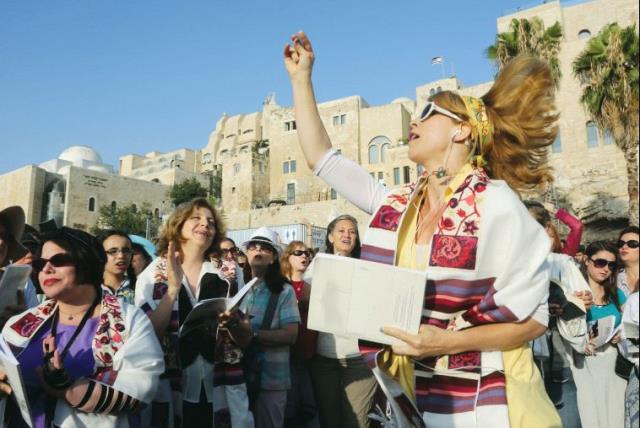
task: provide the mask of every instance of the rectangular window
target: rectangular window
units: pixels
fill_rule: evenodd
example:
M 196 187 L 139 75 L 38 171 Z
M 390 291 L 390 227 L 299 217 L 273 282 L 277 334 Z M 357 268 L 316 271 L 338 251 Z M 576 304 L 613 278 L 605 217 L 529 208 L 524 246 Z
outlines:
M 295 183 L 290 183 L 288 184 L 287 185 L 287 204 L 290 205 L 294 205 L 295 203 Z
M 612 135 L 609 131 L 605 131 L 604 134 L 604 145 L 610 145 L 615 143 L 615 141 Z
M 378 172 L 377 177 L 378 175 L 378 182 L 384 184 L 384 173 L 382 172 Z
M 284 128 L 285 132 L 290 132 L 296 130 L 296 122 L 294 121 L 288 121 L 284 122 Z
M 332 188 L 330 192 L 330 199 L 332 200 L 336 200 L 337 198 L 337 194 L 336 190 Z
M 376 175 L 376 174 L 375 172 L 371 172 L 369 173 L 372 178 L 375 179 Z
M 561 140 L 559 132 L 552 146 L 552 153 L 559 153 L 562 151 L 562 147 Z
M 587 146 L 590 148 L 594 148 L 598 147 L 598 132 L 595 123 L 590 121 L 591 122 L 588 122 L 586 126 L 587 142 Z
M 236 175 L 240 172 L 241 166 L 240 162 L 233 165 L 233 171 L 234 175 Z
M 400 183 L 400 168 L 398 167 L 396 167 L 393 169 L 394 185 L 399 185 Z
M 409 166 L 405 166 L 403 167 L 404 183 L 408 183 L 411 181 L 410 172 L 410 168 Z
M 341 115 L 336 115 L 332 117 L 332 120 L 333 126 L 340 126 L 345 124 L 346 122 L 346 114 L 339 114 Z
M 286 161 L 284 162 L 283 163 L 283 174 L 288 174 L 289 172 L 289 163 L 290 162 Z
M 291 160 L 290 163 L 290 171 L 291 173 L 295 173 L 296 171 L 296 160 Z

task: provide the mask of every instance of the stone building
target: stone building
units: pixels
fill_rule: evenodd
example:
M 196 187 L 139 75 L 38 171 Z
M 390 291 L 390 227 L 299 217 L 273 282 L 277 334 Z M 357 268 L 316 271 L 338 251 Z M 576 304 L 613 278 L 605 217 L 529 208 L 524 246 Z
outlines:
M 170 186 L 183 181 L 187 179 L 195 177 L 205 186 L 209 186 L 209 181 L 200 173 L 202 161 L 200 155 L 200 151 L 195 151 L 185 148 L 165 153 L 154 151 L 148 153 L 143 156 L 134 154 L 130 154 L 120 157 L 119 164 L 119 175 L 126 177 L 131 177 L 146 181 L 150 181 L 163 184 Z
M 242 230 L 264 225 L 270 226 L 292 224 L 324 225 L 338 213 L 350 213 L 363 222 L 369 217 L 348 203 L 314 176 L 306 165 L 297 140 L 295 119 L 292 108 L 278 105 L 270 96 L 260 112 L 220 118 L 202 153 L 202 171 L 220 170 L 222 174 L 222 205 L 229 229 Z M 564 32 L 560 53 L 562 78 L 557 96 L 557 105 L 561 114 L 559 136 L 551 150 L 550 158 L 556 174 L 556 183 L 543 196 L 572 211 L 586 223 L 585 241 L 597 236 L 607 236 L 624 224 L 627 213 L 627 186 L 624 157 L 610 137 L 601 133 L 589 119 L 579 100 L 581 89 L 571 70 L 571 62 L 585 46 L 588 38 L 595 35 L 608 23 L 617 22 L 623 25 L 638 24 L 638 3 L 632 0 L 590 0 L 577 2 L 550 1 L 497 18 L 497 32 L 507 31 L 511 19 L 539 16 L 548 27 L 559 21 Z M 415 100 L 400 98 L 382 106 L 370 106 L 361 96 L 352 96 L 318 104 L 321 117 L 335 148 L 362 165 L 376 179 L 390 186 L 397 186 L 416 179 L 421 170 L 408 159 L 406 144 L 411 117 L 424 106 L 429 96 L 441 90 L 453 90 L 466 95 L 480 96 L 487 92 L 493 82 L 465 87 L 455 76 L 417 86 Z
M 89 146 L 72 146 L 61 153 L 59 157 L 42 163 L 38 166 L 31 165 L 0 175 L 0 207 L 19 205 L 25 210 L 27 224 L 37 225 L 47 219 L 55 219 L 57 224 L 88 230 L 97 223 L 99 216 L 98 210 L 101 205 L 122 206 L 134 204 L 140 207 L 146 202 L 157 217 L 172 211 L 172 205 L 167 196 L 169 186 L 155 182 L 120 176 L 113 173 L 112 165 L 104 164 L 99 154 Z

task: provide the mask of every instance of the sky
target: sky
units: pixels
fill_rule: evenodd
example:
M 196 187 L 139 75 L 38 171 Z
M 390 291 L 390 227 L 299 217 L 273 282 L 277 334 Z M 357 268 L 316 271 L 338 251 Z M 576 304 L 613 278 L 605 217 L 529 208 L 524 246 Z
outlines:
M 0 174 L 52 159 L 70 145 L 88 145 L 99 151 L 104 161 L 117 167 L 120 155 L 205 147 L 219 117 L 259 111 L 266 96 L 274 91 L 278 105 L 291 105 L 291 90 L 282 59 L 283 48 L 292 33 L 304 29 L 312 40 L 317 57 L 313 76 L 318 102 L 360 94 L 371 105 L 385 104 L 399 97 L 415 98 L 415 87 L 442 77 L 441 66 L 431 64 L 432 57 L 443 56 L 447 76 L 454 72 L 466 87 L 493 79 L 495 68 L 485 55 L 485 50 L 495 39 L 497 17 L 540 3 L 529 0 L 415 0 L 323 0 L 292 2 L 286 1 L 151 0 L 1 0 L 0 11 Z

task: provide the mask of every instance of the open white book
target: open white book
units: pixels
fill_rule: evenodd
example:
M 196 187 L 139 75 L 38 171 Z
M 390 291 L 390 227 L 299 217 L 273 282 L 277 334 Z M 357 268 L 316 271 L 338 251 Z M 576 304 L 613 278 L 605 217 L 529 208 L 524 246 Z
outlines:
M 254 278 L 241 289 L 231 298 L 215 298 L 203 300 L 197 303 L 188 314 L 179 330 L 179 337 L 184 336 L 194 329 L 198 328 L 202 323 L 209 322 L 217 323 L 218 316 L 224 312 L 235 308 L 255 284 L 258 278 Z
M 615 315 L 611 315 L 598 319 L 597 322 L 590 322 L 590 334 L 593 345 L 596 349 L 610 342 L 614 335 L 620 331 L 622 325 L 615 326 Z
M 382 326 L 393 326 L 414 334 L 418 334 L 427 276 L 426 272 L 416 271 L 373 262 L 326 254 L 320 254 L 314 258 L 308 324 L 309 329 L 391 345 L 400 341 L 380 332 Z
M 12 390 L 12 395 L 16 402 L 21 412 L 22 418 L 29 427 L 33 427 L 33 423 L 29 404 L 26 393 L 26 389 L 21 372 L 20 365 L 13 354 L 9 346 L 0 334 L 0 365 L 5 373 L 9 384 Z

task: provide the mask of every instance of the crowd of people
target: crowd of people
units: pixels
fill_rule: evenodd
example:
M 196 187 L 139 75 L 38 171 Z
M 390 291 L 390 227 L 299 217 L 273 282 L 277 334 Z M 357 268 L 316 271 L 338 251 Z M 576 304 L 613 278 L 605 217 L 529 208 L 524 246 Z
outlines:
M 501 71 L 489 92 L 479 99 L 446 91 L 433 95 L 420 115 L 411 122 L 408 157 L 426 170 L 414 184 L 389 190 L 371 178 L 368 172 L 333 148 L 317 109 L 310 76 L 316 56 L 306 35 L 300 31 L 284 49 L 285 64 L 291 80 L 299 141 L 308 164 L 318 177 L 372 217 L 361 236 L 356 218 L 341 214 L 327 225 L 325 253 L 428 272 L 420 329 L 417 334 L 388 326 L 379 326 L 398 341 L 391 347 L 307 328 L 312 293 L 315 249 L 298 240 L 283 244 L 277 233 L 263 226 L 239 245 L 226 235 L 220 213 L 202 197 L 179 205 L 162 226 L 153 255 L 122 230 L 104 230 L 98 237 L 77 229 L 46 224 L 39 229 L 25 228 L 24 212 L 19 206 L 0 210 L 0 276 L 16 265 L 30 265 L 33 272 L 0 314 L 2 353 L 10 352 L 21 366 L 22 385 L 5 365 L 0 368 L 0 424 L 9 427 L 324 427 L 560 427 L 630 427 L 638 425 L 638 299 L 639 229 L 630 225 L 614 239 L 582 244 L 583 224 L 565 210 L 546 203 L 521 200 L 517 192 L 552 180 L 545 153 L 557 133 L 552 80 L 547 64 L 530 57 L 517 57 Z M 424 421 L 413 421 L 388 407 L 388 397 L 375 378 L 373 368 L 385 372 L 416 407 Z M 564 223 L 570 230 L 563 240 L 556 222 Z M 242 298 L 236 306 L 226 306 L 239 292 Z M 575 385 L 576 396 L 566 395 L 566 385 Z M 25 403 L 33 421 L 25 420 Z

